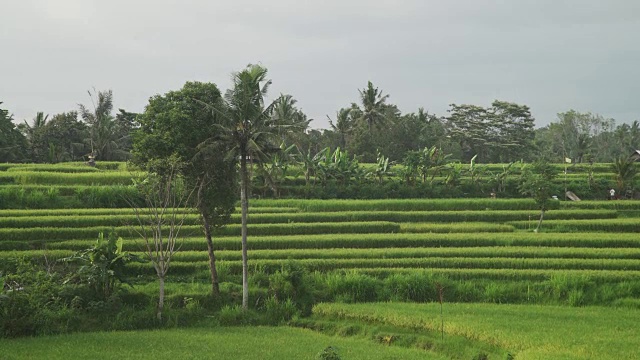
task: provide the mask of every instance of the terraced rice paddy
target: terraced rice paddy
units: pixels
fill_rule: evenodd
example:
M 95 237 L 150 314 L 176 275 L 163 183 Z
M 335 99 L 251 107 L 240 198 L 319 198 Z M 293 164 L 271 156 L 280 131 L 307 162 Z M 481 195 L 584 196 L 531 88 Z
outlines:
M 525 199 L 310 200 L 294 199 L 266 200 L 252 200 L 249 218 L 249 262 L 252 291 L 260 291 L 262 278 L 287 266 L 297 266 L 308 270 L 316 284 L 322 284 L 324 301 L 343 303 L 372 302 L 368 305 L 317 305 L 309 324 L 302 321 L 297 325 L 312 328 L 323 322 L 353 321 L 356 327 L 374 321 L 400 332 L 416 328 L 416 324 L 393 324 L 394 319 L 411 318 L 425 312 L 433 315 L 438 297 L 437 286 L 444 286 L 444 301 L 450 312 L 446 335 L 481 342 L 479 348 L 497 357 L 512 352 L 521 358 L 586 358 L 633 358 L 629 345 L 607 353 L 595 351 L 596 346 L 615 346 L 618 329 L 629 340 L 629 334 L 604 321 L 601 330 L 605 335 L 600 345 L 574 347 L 555 340 L 561 333 L 556 331 L 547 336 L 537 328 L 560 325 L 556 322 L 531 321 L 528 325 L 514 326 L 519 312 L 532 320 L 537 316 L 561 317 L 565 308 L 575 323 L 563 331 L 579 331 L 579 307 L 593 305 L 611 317 L 637 316 L 640 297 L 640 201 L 606 201 L 556 202 L 546 214 L 541 233 L 533 233 L 539 214 L 533 201 Z M 8 268 L 18 259 L 24 258 L 41 263 L 51 263 L 91 246 L 100 232 L 116 231 L 124 240 L 124 249 L 141 255 L 142 243 L 133 229 L 138 221 L 131 209 L 121 207 L 32 209 L 14 209 L 0 207 L 0 267 Z M 169 298 L 206 297 L 209 290 L 206 245 L 197 214 L 189 209 L 181 209 L 186 215 L 180 248 L 169 271 L 167 289 Z M 0 191 L 11 191 L 22 179 L 31 186 L 69 186 L 68 194 L 75 194 L 78 187 L 94 185 L 108 193 L 109 186 L 126 186 L 127 180 L 123 170 L 75 171 L 76 165 L 67 168 L 51 166 L 39 175 L 19 175 L 28 169 L 7 170 L 0 180 L 13 179 L 11 184 L 0 186 Z M 214 232 L 214 244 L 223 287 L 237 286 L 241 272 L 240 215 L 233 214 L 230 224 Z M 155 293 L 156 287 L 151 265 L 146 263 L 129 264 L 129 272 L 137 277 L 133 293 Z M 503 319 L 504 310 L 513 317 L 490 323 L 497 335 L 486 334 L 480 329 L 483 319 Z M 377 303 L 381 301 L 409 302 L 397 306 Z M 379 309 L 387 317 L 370 319 Z M 439 358 L 442 352 L 428 350 L 433 358 Z M 532 326 L 531 339 L 527 339 L 526 326 Z M 46 180 L 58 173 L 64 174 L 55 181 Z M 597 310 L 588 310 L 598 323 Z M 500 308 L 492 304 L 520 304 Z M 434 332 L 434 326 L 429 325 L 425 332 Z M 463 356 L 449 352 L 447 357 Z M 464 316 L 471 316 L 467 325 Z
M 559 204 L 556 210 L 547 211 L 542 233 L 532 233 L 538 214 L 529 200 L 480 200 L 415 200 L 406 202 L 406 210 L 401 209 L 403 203 L 395 200 L 384 201 L 256 200 L 252 202 L 249 231 L 250 267 L 269 272 L 279 269 L 284 262 L 297 264 L 311 271 L 328 272 L 348 272 L 373 277 L 381 281 L 392 274 L 420 273 L 437 275 L 456 281 L 454 287 L 462 286 L 459 281 L 482 280 L 479 292 L 486 292 L 486 286 L 509 287 L 508 282 L 530 282 L 529 286 L 535 288 L 560 277 L 569 277 L 591 287 L 625 283 L 628 289 L 615 291 L 605 302 L 637 297 L 640 290 L 640 220 L 627 214 L 640 210 L 640 203 L 625 203 L 625 210 L 599 209 L 598 204 L 587 202 Z M 125 239 L 125 249 L 135 252 L 142 248 L 134 230 L 136 218 L 130 209 L 63 209 L 59 210 L 0 210 L 0 259 L 28 257 L 52 260 L 68 256 L 75 251 L 91 246 L 98 233 L 114 230 Z M 209 262 L 197 214 L 187 214 L 181 250 L 174 259 L 173 272 L 182 276 L 204 277 Z M 229 225 L 215 232 L 214 242 L 220 266 L 231 276 L 240 273 L 240 236 L 239 217 L 234 214 Z M 135 263 L 131 268 L 133 273 L 152 274 L 151 266 Z M 603 299 L 583 299 L 587 303 L 601 303 Z M 558 297 L 557 303 L 571 302 L 568 297 Z M 448 299 L 460 301 L 465 297 Z M 586 291 L 580 288 L 566 290 Z M 467 206 L 477 210 L 464 210 Z

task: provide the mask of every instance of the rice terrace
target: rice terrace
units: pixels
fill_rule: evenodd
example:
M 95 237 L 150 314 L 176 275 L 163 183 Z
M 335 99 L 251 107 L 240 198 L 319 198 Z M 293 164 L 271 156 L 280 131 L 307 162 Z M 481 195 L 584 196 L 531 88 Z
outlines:
M 79 162 L 54 165 L 1 165 L 0 255 L 5 286 L 2 323 L 5 337 L 34 333 L 47 336 L 0 340 L 3 359 L 48 358 L 104 358 L 179 357 L 191 345 L 194 357 L 311 358 L 327 348 L 345 359 L 434 358 L 612 359 L 637 358 L 640 341 L 637 324 L 640 314 L 640 201 L 555 201 L 547 212 L 540 232 L 534 233 L 539 213 L 532 199 L 404 199 L 350 200 L 252 199 L 249 216 L 250 311 L 244 312 L 239 306 L 242 273 L 239 216 L 232 214 L 228 225 L 213 232 L 221 294 L 211 299 L 207 250 L 197 213 L 186 208 L 179 249 L 173 257 L 166 284 L 165 321 L 155 321 L 154 309 L 159 285 L 149 262 L 130 262 L 125 267 L 131 286 L 122 285 L 107 299 L 99 300 L 80 284 L 55 286 L 53 272 L 67 265 L 59 261 L 95 244 L 97 235 L 115 232 L 124 239 L 122 251 L 143 256 L 133 208 L 123 207 L 122 193 L 131 192 L 131 177 L 138 173 L 125 170 L 126 163 L 103 163 L 92 169 Z M 36 309 L 12 284 L 23 286 L 29 297 L 47 296 L 47 307 Z M 84 333 L 95 329 L 110 330 L 105 333 Z M 48 336 L 56 332 L 70 332 L 74 334 Z

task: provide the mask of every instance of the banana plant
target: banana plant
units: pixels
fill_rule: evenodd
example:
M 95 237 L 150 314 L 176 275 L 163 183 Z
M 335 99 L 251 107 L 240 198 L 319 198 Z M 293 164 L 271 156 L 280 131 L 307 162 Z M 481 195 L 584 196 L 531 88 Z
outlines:
M 416 179 L 418 175 L 419 171 L 418 169 L 420 164 L 420 152 L 416 151 L 408 151 L 405 155 L 402 163 L 403 167 L 399 170 L 399 174 L 404 180 L 407 185 L 411 185 L 415 184 Z
M 460 163 L 452 163 L 447 165 L 447 172 L 445 180 L 445 183 L 447 186 L 454 187 L 459 185 L 462 174 L 464 167 L 464 165 Z
M 368 174 L 369 176 L 374 178 L 381 185 L 385 176 L 389 177 L 394 175 L 391 170 L 394 164 L 389 162 L 389 158 L 384 156 L 379 150 L 377 153 L 376 167 L 371 170 Z
M 103 233 L 99 233 L 98 239 L 93 247 L 78 252 L 72 256 L 67 258 L 61 259 L 61 261 L 71 263 L 79 263 L 80 265 L 76 273 L 71 276 L 67 281 L 79 281 L 88 285 L 101 299 L 108 299 L 115 290 L 118 283 L 128 283 L 126 279 L 126 264 L 132 261 L 140 261 L 139 257 L 123 250 L 123 239 L 111 232 L 106 239 Z
M 314 185 L 315 183 L 315 176 L 317 168 L 317 164 L 314 154 L 313 156 L 309 148 L 305 153 L 298 147 L 296 147 L 297 151 L 297 157 L 302 166 L 302 170 L 305 180 L 305 184 L 308 188 L 311 183 L 311 176 L 314 176 Z
M 295 145 L 286 146 L 286 145 L 283 141 L 279 147 L 279 151 L 274 153 L 266 164 L 258 168 L 259 174 L 263 177 L 264 185 L 272 190 L 276 198 L 279 197 L 279 187 L 284 180 L 290 167 L 296 160 L 296 155 L 294 151 L 296 149 Z

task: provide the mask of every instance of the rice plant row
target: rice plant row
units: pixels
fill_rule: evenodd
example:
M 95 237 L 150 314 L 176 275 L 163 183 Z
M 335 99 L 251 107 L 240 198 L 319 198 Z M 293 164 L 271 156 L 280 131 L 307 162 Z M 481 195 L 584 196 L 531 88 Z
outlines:
M 573 248 L 515 247 L 477 247 L 455 248 L 384 248 L 350 249 L 341 248 L 311 249 L 254 250 L 251 254 L 251 259 L 267 259 L 276 260 L 299 259 L 391 259 L 414 258 L 492 258 L 545 259 L 615 259 L 640 260 L 640 248 L 623 248 L 619 249 L 603 248 Z M 45 259 L 54 260 L 69 256 L 75 251 L 71 249 L 50 250 L 8 251 L 0 252 L 0 259 L 20 258 Z M 203 250 L 185 250 L 175 254 L 173 259 L 177 261 L 208 261 L 208 254 Z M 236 250 L 225 250 L 216 252 L 216 259 L 233 261 L 241 259 L 241 253 Z M 144 253 L 138 253 L 141 257 Z
M 253 224 L 249 226 L 249 235 L 253 236 L 262 235 L 323 234 L 368 233 L 396 233 L 400 231 L 400 225 L 392 222 L 378 221 L 366 222 L 328 223 Z M 0 228 L 0 241 L 23 241 L 36 240 L 43 241 L 77 239 L 85 239 L 94 237 L 98 234 L 113 231 L 124 237 L 139 237 L 138 228 L 134 225 L 129 226 L 119 226 L 77 227 L 73 228 L 59 227 L 4 228 Z M 223 236 L 240 235 L 241 228 L 239 224 L 232 224 L 214 231 L 215 236 Z M 192 236 L 202 232 L 200 225 L 184 225 L 181 230 L 183 236 Z
M 401 223 L 418 222 L 426 223 L 441 222 L 461 223 L 466 222 L 501 222 L 523 220 L 537 220 L 539 213 L 532 211 L 414 211 L 409 212 L 391 211 L 360 211 L 352 212 L 262 213 L 253 213 L 249 215 L 249 224 L 309 223 L 338 223 L 388 221 Z M 59 227 L 121 226 L 126 225 L 134 225 L 138 223 L 139 218 L 144 222 L 150 215 L 143 210 L 139 217 L 129 210 L 128 214 L 72 215 L 73 211 L 68 215 L 50 216 L 2 216 L 0 211 L 0 228 Z M 616 210 L 558 210 L 549 212 L 545 215 L 549 219 L 611 219 L 617 216 Z M 196 225 L 200 223 L 199 214 L 187 214 L 185 209 L 179 217 L 186 225 Z M 424 226 L 413 226 L 413 232 L 419 232 L 430 231 L 428 224 Z M 230 221 L 233 225 L 240 223 L 240 214 L 232 214 Z
M 336 248 L 358 249 L 391 248 L 434 248 L 521 247 L 578 248 L 613 249 L 640 248 L 640 237 L 633 233 L 620 234 L 606 233 L 536 233 L 515 233 L 391 233 L 327 234 L 258 236 L 251 237 L 247 244 L 249 250 L 313 249 Z M 0 241 L 0 249 L 28 249 L 35 248 L 80 250 L 91 246 L 95 241 L 95 234 L 69 240 L 62 235 L 57 241 L 50 237 L 46 243 L 38 240 L 28 240 Z M 181 251 L 193 250 L 200 251 L 206 250 L 204 235 L 200 232 L 180 240 Z M 241 249 L 240 236 L 214 236 L 214 248 L 218 250 L 237 250 Z M 125 249 L 131 251 L 139 250 L 142 244 L 140 239 L 126 238 L 124 244 Z
M 558 219 L 545 221 L 543 226 L 547 231 L 551 230 L 555 232 L 608 232 L 613 233 L 636 232 L 640 232 L 640 221 L 636 218 L 630 217 L 632 218 L 602 219 L 598 219 L 580 220 L 576 219 L 570 220 L 560 220 Z M 507 223 L 519 229 L 527 229 L 532 227 L 531 222 L 519 221 L 515 221 Z
M 415 258 L 363 259 L 289 259 L 285 262 L 299 265 L 310 271 L 319 271 L 324 272 L 336 270 L 344 270 L 362 268 L 405 268 L 428 269 L 488 269 L 531 270 L 611 270 L 640 272 L 640 260 L 620 259 L 572 259 L 478 258 L 463 258 Z M 183 274 L 193 273 L 208 267 L 208 261 L 176 261 L 172 262 L 173 271 Z M 251 265 L 261 268 L 268 272 L 273 272 L 282 268 L 284 262 L 280 259 L 256 259 L 250 261 Z M 224 266 L 234 273 L 240 273 L 242 264 L 239 260 L 226 260 Z M 152 274 L 153 268 L 148 264 L 132 264 L 131 267 L 139 274 Z

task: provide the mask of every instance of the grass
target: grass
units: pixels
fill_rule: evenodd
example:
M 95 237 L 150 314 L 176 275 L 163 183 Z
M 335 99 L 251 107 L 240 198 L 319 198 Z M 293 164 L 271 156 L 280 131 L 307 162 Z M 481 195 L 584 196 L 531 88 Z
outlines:
M 89 333 L 10 340 L 0 340 L 1 359 L 12 360 L 41 358 L 42 359 L 84 359 L 116 360 L 125 359 L 236 359 L 316 359 L 316 355 L 328 346 L 336 347 L 342 359 L 373 359 L 443 359 L 445 358 L 422 350 L 383 346 L 361 338 L 344 338 L 320 334 L 309 330 L 285 327 L 215 327 L 213 328 L 200 328 L 123 332 Z
M 452 304 L 444 304 L 445 337 L 455 335 L 481 341 L 506 349 L 514 354 L 517 359 L 640 359 L 640 338 L 637 331 L 637 320 L 640 316 L 640 310 L 595 307 L 573 308 L 554 306 L 471 304 Z M 408 328 L 432 331 L 437 331 L 440 325 L 439 304 L 381 303 L 372 304 L 319 304 L 314 309 L 315 317 L 344 319 L 371 324 L 382 323 Z

